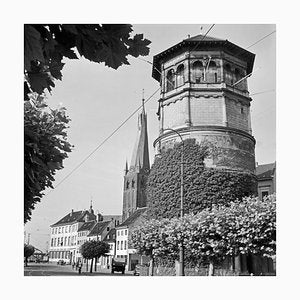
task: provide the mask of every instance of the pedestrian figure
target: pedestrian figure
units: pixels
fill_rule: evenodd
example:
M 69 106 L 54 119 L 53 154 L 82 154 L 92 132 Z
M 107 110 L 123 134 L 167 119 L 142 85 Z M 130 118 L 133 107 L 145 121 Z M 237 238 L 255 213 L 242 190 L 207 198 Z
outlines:
M 72 269 L 74 269 L 75 265 L 75 264 L 74 260 L 72 264 Z
M 81 274 L 82 265 L 81 261 L 78 265 L 78 273 Z
M 77 270 L 79 266 L 79 262 L 77 260 L 76 265 L 76 270 Z

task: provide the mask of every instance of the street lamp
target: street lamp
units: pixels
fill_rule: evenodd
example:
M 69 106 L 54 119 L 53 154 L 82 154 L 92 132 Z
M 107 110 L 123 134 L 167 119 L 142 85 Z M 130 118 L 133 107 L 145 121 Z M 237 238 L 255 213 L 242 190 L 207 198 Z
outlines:
M 184 215 L 184 210 L 183 206 L 184 200 L 184 184 L 183 180 L 184 170 L 184 162 L 183 158 L 184 150 L 184 142 L 182 137 L 177 130 L 172 129 L 170 128 L 166 128 L 168 129 L 164 129 L 164 131 L 171 131 L 177 134 L 180 138 L 182 143 L 181 152 L 181 173 L 180 180 L 181 178 L 180 193 L 180 218 L 182 219 Z M 179 276 L 184 276 L 184 249 L 183 240 L 181 240 L 181 242 L 179 245 Z

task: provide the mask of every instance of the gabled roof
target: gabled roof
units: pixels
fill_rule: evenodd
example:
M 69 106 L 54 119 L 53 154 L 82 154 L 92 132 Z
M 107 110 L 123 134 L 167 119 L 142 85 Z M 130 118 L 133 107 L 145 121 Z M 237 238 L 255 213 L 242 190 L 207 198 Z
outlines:
M 258 165 L 256 168 L 256 173 L 258 180 L 271 179 L 272 179 L 276 168 L 276 163 L 272 163 L 268 164 Z
M 116 229 L 114 228 L 112 228 L 108 233 L 103 240 L 103 241 L 108 242 L 115 242 L 116 240 Z
M 139 208 L 131 215 L 121 224 L 116 228 L 122 227 L 126 227 L 135 223 L 138 218 L 139 218 L 146 212 L 147 208 L 148 207 L 142 207 L 144 208 Z
M 88 235 L 88 236 L 92 236 L 101 235 L 106 228 L 107 228 L 111 221 L 104 221 L 96 223 L 94 227 L 92 229 Z
M 170 57 L 170 58 L 185 51 L 206 50 L 204 51 L 215 50 L 222 50 L 235 56 L 247 62 L 247 74 L 250 74 L 252 71 L 254 62 L 255 54 L 252 53 L 232 43 L 227 40 L 220 39 L 208 36 L 200 35 L 185 39 L 173 46 L 169 48 L 154 56 L 153 59 L 152 77 L 158 81 L 160 81 L 161 74 L 160 73 L 161 68 L 161 64 L 166 58 Z
M 84 217 L 87 213 L 89 217 L 89 219 L 96 219 L 96 216 L 88 211 L 87 210 L 83 210 L 81 211 L 74 211 L 69 213 L 57 222 L 51 225 L 52 226 L 65 225 L 74 223 L 84 221 Z
M 78 230 L 78 232 L 85 231 L 90 231 L 96 223 L 96 221 L 92 220 L 94 221 L 89 221 L 82 224 L 82 225 Z

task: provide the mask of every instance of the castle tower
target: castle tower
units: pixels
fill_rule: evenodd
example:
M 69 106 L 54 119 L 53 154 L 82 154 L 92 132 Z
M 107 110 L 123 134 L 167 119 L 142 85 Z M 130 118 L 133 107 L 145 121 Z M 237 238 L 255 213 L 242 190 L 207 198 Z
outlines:
M 160 122 L 160 129 L 159 136 L 154 142 L 156 153 L 173 146 L 175 142 L 180 142 L 179 136 L 166 128 L 176 129 L 184 139 L 193 138 L 198 142 L 206 141 L 216 150 L 205 162 L 206 166 L 231 170 L 248 171 L 254 173 L 255 169 L 255 140 L 251 133 L 250 110 L 250 100 L 246 78 L 251 75 L 255 58 L 254 54 L 228 41 L 200 35 L 196 36 L 189 38 L 154 56 L 152 77 L 161 83 L 161 92 L 158 115 Z
M 123 221 L 129 217 L 137 208 L 146 207 L 146 195 L 145 190 L 147 177 L 149 173 L 150 169 L 149 156 L 148 144 L 147 123 L 147 116 L 145 112 L 144 105 L 144 98 L 143 103 L 142 111 L 138 117 L 138 133 L 132 156 L 131 162 L 129 168 L 128 167 L 127 160 L 126 162 L 124 179 L 123 202 L 123 212 L 122 219 Z

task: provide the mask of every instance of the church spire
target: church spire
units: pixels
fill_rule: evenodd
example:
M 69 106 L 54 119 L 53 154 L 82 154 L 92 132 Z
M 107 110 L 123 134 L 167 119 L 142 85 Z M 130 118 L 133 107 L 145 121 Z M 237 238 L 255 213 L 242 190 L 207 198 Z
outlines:
M 94 212 L 93 208 L 92 207 L 92 197 L 91 195 L 90 207 L 89 212 L 93 214 Z
M 142 91 L 142 114 L 145 114 L 145 109 L 144 104 L 145 100 L 144 97 L 144 88 Z
M 128 173 L 128 163 L 126 158 L 125 171 L 124 169 L 125 175 Z
M 144 92 L 143 90 L 142 107 L 142 111 L 139 115 L 138 118 L 138 133 L 133 153 L 131 161 L 130 168 L 138 168 L 148 170 L 150 169 L 149 155 L 148 144 L 147 123 L 147 116 L 145 112 L 144 101 Z

